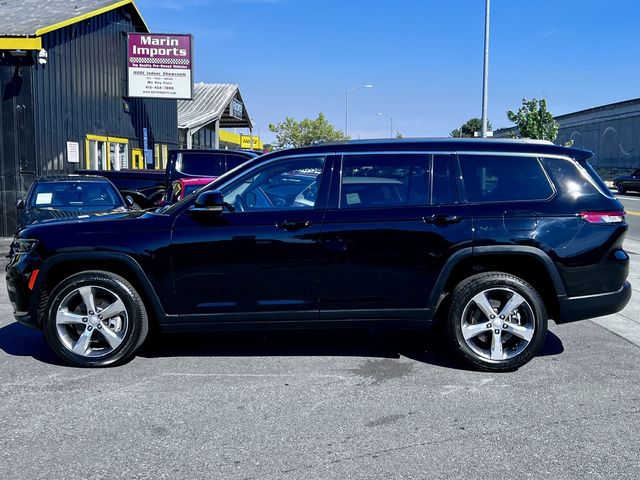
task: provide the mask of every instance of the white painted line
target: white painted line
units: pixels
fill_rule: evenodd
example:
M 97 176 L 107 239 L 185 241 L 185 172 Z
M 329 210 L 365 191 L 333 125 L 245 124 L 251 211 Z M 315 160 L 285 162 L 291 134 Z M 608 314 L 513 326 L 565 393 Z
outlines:
M 624 195 L 617 195 L 615 196 L 619 199 L 625 200 L 640 201 L 640 197 L 632 197 Z
M 289 374 L 282 374 L 238 373 L 190 373 L 166 372 L 161 374 L 164 376 L 174 376 L 197 377 L 247 377 L 270 378 L 289 378 L 293 377 L 314 378 L 333 378 L 346 379 L 346 377 L 342 375 L 320 374 L 299 374 L 295 373 Z

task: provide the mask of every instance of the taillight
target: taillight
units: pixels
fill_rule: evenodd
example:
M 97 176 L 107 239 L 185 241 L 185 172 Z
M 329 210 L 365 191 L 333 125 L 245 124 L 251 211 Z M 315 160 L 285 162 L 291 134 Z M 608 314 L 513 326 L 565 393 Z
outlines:
M 579 216 L 589 223 L 600 224 L 610 224 L 623 223 L 625 220 L 625 211 L 610 211 L 608 212 L 581 212 Z

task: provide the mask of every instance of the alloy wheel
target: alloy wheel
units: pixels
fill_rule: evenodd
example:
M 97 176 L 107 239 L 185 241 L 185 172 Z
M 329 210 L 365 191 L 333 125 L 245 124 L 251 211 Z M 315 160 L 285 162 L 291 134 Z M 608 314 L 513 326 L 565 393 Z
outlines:
M 121 345 L 127 333 L 129 326 L 129 317 L 124 303 L 118 295 L 105 287 L 93 285 L 85 285 L 71 291 L 62 301 L 57 309 L 55 322 L 57 335 L 65 348 L 77 355 L 90 358 L 102 357 L 111 353 Z
M 502 361 L 512 359 L 524 351 L 533 339 L 535 331 L 535 315 L 529 303 L 517 292 L 509 288 L 499 287 L 484 290 L 474 296 L 464 308 L 461 320 L 461 327 L 462 335 L 467 346 L 476 354 L 485 360 L 494 361 Z

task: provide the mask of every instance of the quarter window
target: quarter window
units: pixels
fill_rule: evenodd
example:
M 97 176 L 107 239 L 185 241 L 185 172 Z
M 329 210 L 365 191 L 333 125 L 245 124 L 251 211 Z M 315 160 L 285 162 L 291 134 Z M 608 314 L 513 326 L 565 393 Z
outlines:
M 573 162 L 569 160 L 556 158 L 542 158 L 544 167 L 556 184 L 557 188 L 561 195 L 567 194 L 575 197 L 590 194 L 597 194 L 597 190 L 589 180 L 585 174 L 583 174 Z M 609 190 L 605 185 L 605 191 Z
M 429 155 L 410 155 L 394 154 L 392 155 L 350 155 L 343 157 L 343 164 L 341 184 L 340 208 L 373 208 L 393 206 L 427 205 L 429 196 Z
M 459 155 L 467 200 L 472 203 L 483 202 L 526 201 L 548 199 L 553 194 L 553 190 L 538 160 L 534 157 L 477 155 Z

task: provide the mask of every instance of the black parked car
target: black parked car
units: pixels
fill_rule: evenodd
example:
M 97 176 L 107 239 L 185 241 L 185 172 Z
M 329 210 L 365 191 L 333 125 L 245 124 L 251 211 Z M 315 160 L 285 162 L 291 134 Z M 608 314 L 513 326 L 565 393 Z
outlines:
M 346 142 L 284 151 L 262 156 L 217 179 L 196 197 L 190 196 L 158 213 L 136 212 L 72 223 L 61 221 L 23 229 L 12 244 L 7 276 L 9 294 L 18 321 L 44 329 L 48 343 L 66 362 L 83 366 L 105 366 L 123 362 L 132 357 L 144 340 L 151 322 L 157 323 L 165 332 L 223 328 L 287 328 L 293 326 L 326 326 L 386 324 L 422 327 L 441 321 L 454 353 L 478 369 L 498 371 L 514 369 L 530 360 L 543 345 L 549 319 L 566 322 L 618 312 L 626 305 L 632 292 L 627 279 L 629 258 L 621 246 L 627 229 L 623 208 L 586 161 L 592 155 L 589 151 L 524 140 L 449 139 Z
M 128 210 L 124 199 L 110 181 L 100 176 L 70 175 L 62 176 L 43 176 L 36 180 L 29 189 L 25 199 L 18 200 L 17 207 L 19 211 L 18 220 L 18 229 L 32 223 L 61 218 L 81 218 L 98 213 L 120 213 Z
M 629 175 L 625 175 L 617 177 L 613 180 L 614 186 L 620 194 L 624 194 L 628 191 L 636 191 L 640 192 L 640 169 L 637 169 Z

